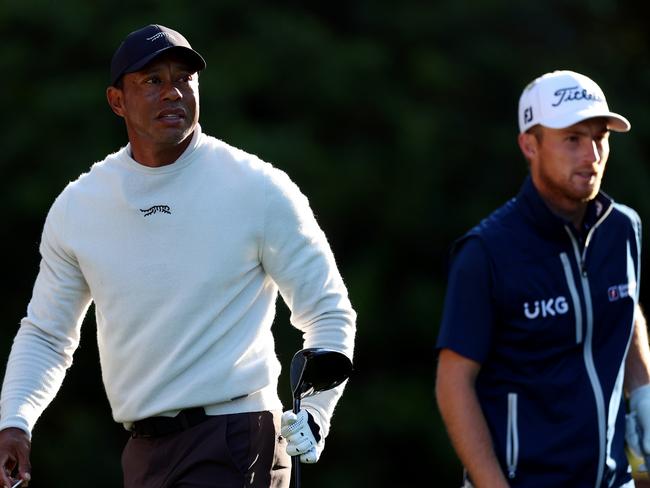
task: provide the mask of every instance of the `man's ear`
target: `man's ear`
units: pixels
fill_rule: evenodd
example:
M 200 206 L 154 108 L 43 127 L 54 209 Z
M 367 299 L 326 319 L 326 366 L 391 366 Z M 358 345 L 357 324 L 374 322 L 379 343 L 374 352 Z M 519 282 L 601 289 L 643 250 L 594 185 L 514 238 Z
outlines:
M 124 117 L 124 94 L 122 89 L 113 86 L 109 86 L 106 91 L 106 95 L 108 103 L 114 113 L 120 117 Z
M 528 133 L 520 133 L 518 137 L 518 143 L 521 150 L 524 156 L 529 160 L 533 158 L 537 154 L 538 143 L 537 139 L 534 134 Z

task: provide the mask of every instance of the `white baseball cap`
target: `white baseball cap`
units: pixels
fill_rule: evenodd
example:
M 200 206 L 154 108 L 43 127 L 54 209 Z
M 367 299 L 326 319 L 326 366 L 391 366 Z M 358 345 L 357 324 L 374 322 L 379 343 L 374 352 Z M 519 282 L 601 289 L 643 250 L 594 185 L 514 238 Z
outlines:
M 518 115 L 520 132 L 523 133 L 533 126 L 539 124 L 546 127 L 558 129 L 565 128 L 589 118 L 600 117 L 607 117 L 609 120 L 608 129 L 619 132 L 627 132 L 632 127 L 626 118 L 610 111 L 603 92 L 597 84 L 588 77 L 572 71 L 562 70 L 544 74 L 533 81 L 524 89 L 520 98 Z

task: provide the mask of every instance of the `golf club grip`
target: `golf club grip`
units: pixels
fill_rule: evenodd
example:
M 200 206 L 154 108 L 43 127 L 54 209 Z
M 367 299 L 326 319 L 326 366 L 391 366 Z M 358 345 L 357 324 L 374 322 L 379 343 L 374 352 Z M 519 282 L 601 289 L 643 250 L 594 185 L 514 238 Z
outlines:
M 301 488 L 301 465 L 299 455 L 295 455 L 297 456 L 292 456 L 292 470 L 293 488 Z M 293 412 L 297 415 L 300 409 L 300 398 L 295 398 L 293 406 Z

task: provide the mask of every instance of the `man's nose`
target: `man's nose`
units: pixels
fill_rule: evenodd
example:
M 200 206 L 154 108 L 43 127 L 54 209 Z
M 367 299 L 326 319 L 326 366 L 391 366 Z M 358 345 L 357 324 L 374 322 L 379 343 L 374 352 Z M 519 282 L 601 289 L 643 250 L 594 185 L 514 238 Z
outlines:
M 599 148 L 598 144 L 595 140 L 591 140 L 589 145 L 588 146 L 588 150 L 586 156 L 590 162 L 594 162 L 597 163 L 600 161 L 601 157 Z
M 175 84 L 170 82 L 171 83 L 165 83 L 163 94 L 163 98 L 167 100 L 176 100 L 182 98 L 182 94 L 179 88 Z

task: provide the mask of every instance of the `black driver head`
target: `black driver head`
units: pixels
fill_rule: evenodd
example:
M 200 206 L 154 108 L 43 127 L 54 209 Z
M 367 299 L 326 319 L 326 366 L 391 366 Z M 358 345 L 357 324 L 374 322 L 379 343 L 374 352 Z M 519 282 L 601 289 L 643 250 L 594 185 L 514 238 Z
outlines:
M 340 352 L 324 348 L 306 348 L 297 352 L 292 359 L 290 369 L 290 381 L 294 400 L 301 399 L 319 392 L 331 389 L 337 386 L 347 379 L 352 371 L 352 362 L 346 355 Z

